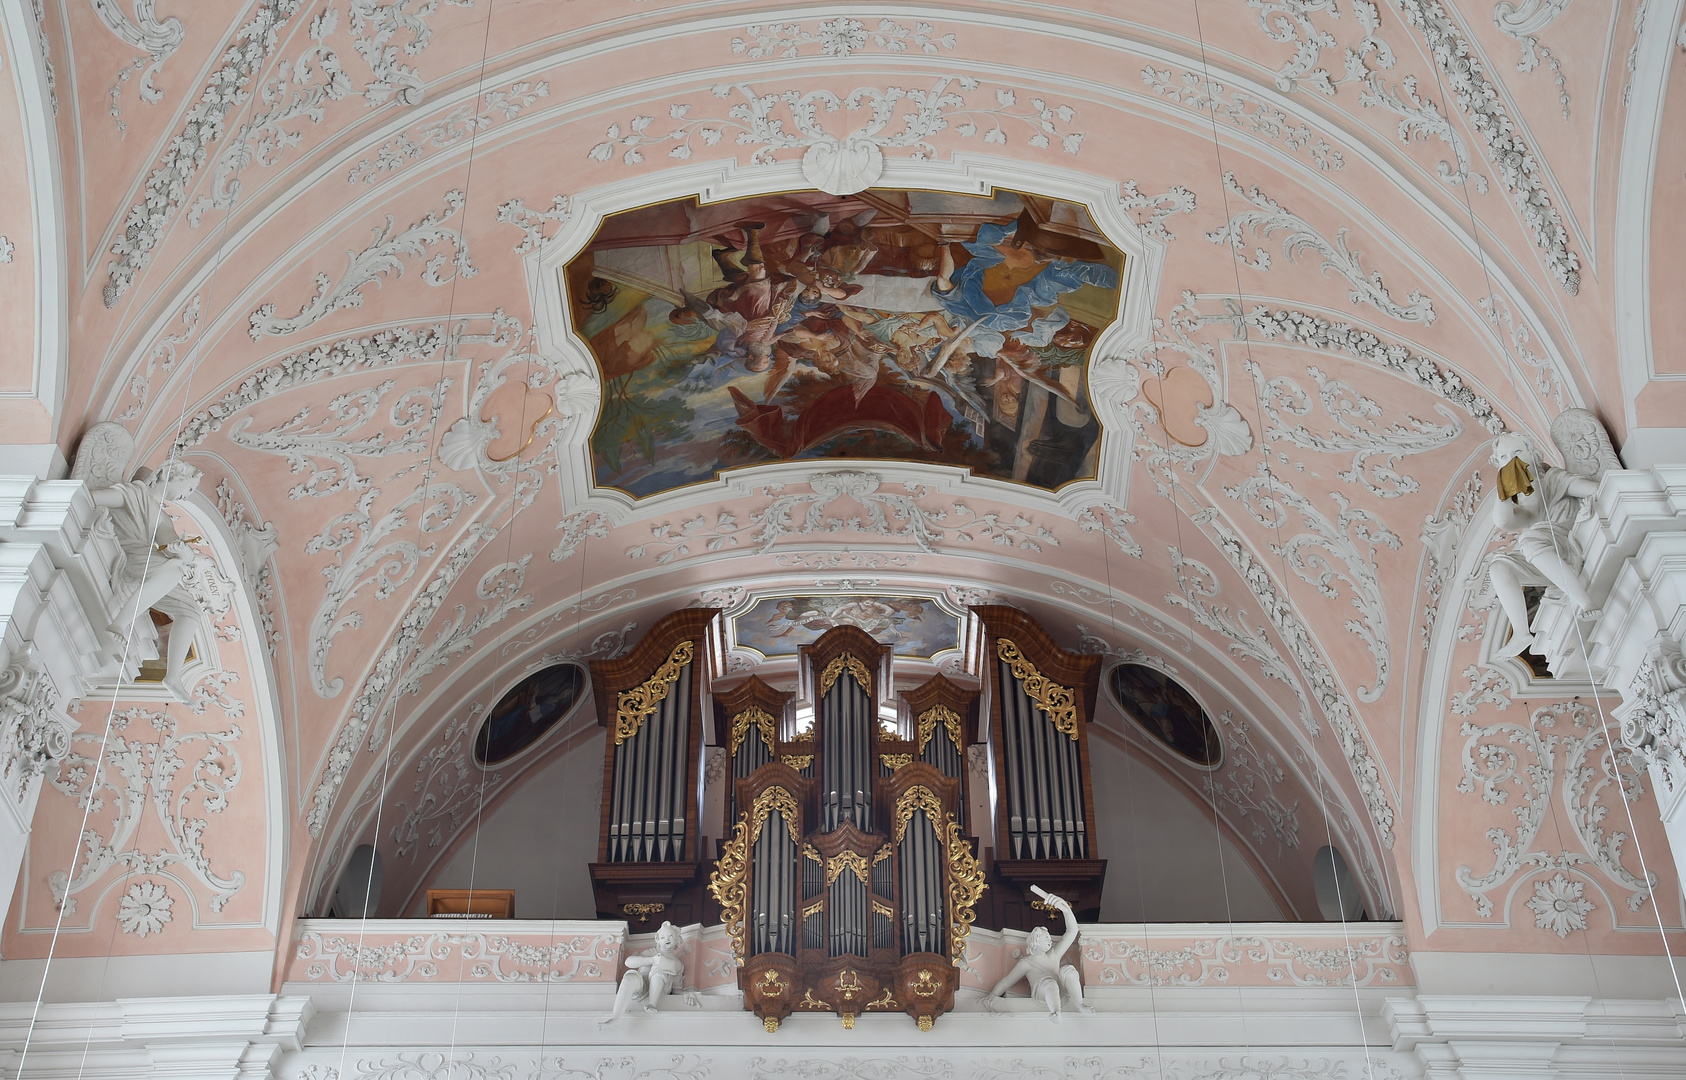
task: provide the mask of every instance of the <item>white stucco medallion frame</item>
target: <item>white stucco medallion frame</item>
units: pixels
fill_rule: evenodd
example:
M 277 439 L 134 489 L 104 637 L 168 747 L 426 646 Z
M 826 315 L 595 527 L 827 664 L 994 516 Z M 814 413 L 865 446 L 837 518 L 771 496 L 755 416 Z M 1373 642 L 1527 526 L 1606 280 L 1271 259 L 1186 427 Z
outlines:
M 956 154 L 951 161 L 888 159 L 875 186 L 982 196 L 999 187 L 1084 205 L 1107 241 L 1125 255 L 1119 316 L 1094 341 L 1088 373 L 1089 397 L 1102 431 L 1095 479 L 1074 481 L 1055 491 L 976 475 L 959 466 L 877 459 L 866 465 L 885 482 L 921 484 L 945 495 L 962 494 L 1072 516 L 1099 500 L 1127 506 L 1133 430 L 1125 408 L 1141 389 L 1137 368 L 1123 358 L 1151 340 L 1153 312 L 1165 261 L 1165 245 L 1143 233 L 1124 208 L 1118 183 L 1068 170 L 983 155 Z M 566 265 L 582 252 L 607 216 L 662 201 L 696 196 L 706 203 L 814 189 L 797 161 L 743 166 L 727 161 L 686 165 L 593 188 L 570 197 L 570 214 L 554 236 L 527 257 L 526 267 L 539 348 L 558 371 L 562 433 L 559 442 L 561 501 L 571 512 L 596 511 L 617 527 L 635 516 L 683 511 L 749 494 L 758 485 L 803 482 L 817 468 L 834 468 L 840 463 L 830 458 L 771 463 L 726 471 L 715 479 L 640 498 L 594 484 L 589 441 L 601 408 L 601 383 L 596 361 L 572 328 L 571 304 L 563 278 Z

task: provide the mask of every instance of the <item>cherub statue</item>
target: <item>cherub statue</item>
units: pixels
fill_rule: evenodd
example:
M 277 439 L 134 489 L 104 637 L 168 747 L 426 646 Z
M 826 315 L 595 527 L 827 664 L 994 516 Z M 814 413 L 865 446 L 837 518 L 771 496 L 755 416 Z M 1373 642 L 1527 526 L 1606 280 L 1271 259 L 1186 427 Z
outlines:
M 108 510 L 116 538 L 126 558 L 115 577 L 107 628 L 119 643 L 128 640 L 137 621 L 148 618 L 149 609 L 156 608 L 172 619 L 163 684 L 180 702 L 189 703 L 188 688 L 182 681 L 182 671 L 189 648 L 206 614 L 187 586 L 188 576 L 201 556 L 177 532 L 164 504 L 183 499 L 196 489 L 202 474 L 196 467 L 173 459 L 157 472 L 139 468 L 131 480 L 122 480 L 133 445 L 132 436 L 120 425 L 108 422 L 95 425 L 83 438 L 71 476 L 86 482 L 96 505 Z
M 1078 926 L 1073 910 L 1065 899 L 1033 886 L 1032 891 L 1064 915 L 1065 932 L 1056 944 L 1046 927 L 1036 927 L 1029 935 L 1025 954 L 984 998 L 985 1009 L 993 1011 L 993 1001 L 1022 979 L 1029 985 L 1031 997 L 1042 1002 L 1048 1010 L 1050 1020 L 1056 1023 L 1062 1021 L 1062 1005 L 1070 1004 L 1083 1013 L 1093 1013 L 1093 1009 L 1084 1002 L 1079 972 L 1073 965 L 1062 965 L 1060 961 L 1078 937 Z
M 1585 620 L 1601 615 L 1578 571 L 1584 557 L 1571 532 L 1583 500 L 1597 492 L 1602 472 L 1620 465 L 1599 422 L 1584 409 L 1565 410 L 1552 425 L 1553 438 L 1565 455 L 1565 469 L 1541 463 L 1537 477 L 1529 461 L 1528 441 L 1520 434 L 1508 433 L 1496 438 L 1490 459 L 1499 469 L 1494 522 L 1502 529 L 1518 533 L 1513 549 L 1492 555 L 1488 568 L 1488 578 L 1510 626 L 1511 638 L 1499 651 L 1500 656 L 1518 656 L 1533 644 L 1523 586 L 1552 586 L 1559 589 Z
M 598 1024 L 599 1030 L 621 1017 L 636 1003 L 642 1004 L 646 1013 L 658 1012 L 656 1002 L 667 994 L 681 991 L 684 983 L 684 962 L 677 956 L 683 942 L 679 927 L 665 920 L 655 935 L 655 949 L 626 959 L 627 971 L 619 984 L 611 1016 Z

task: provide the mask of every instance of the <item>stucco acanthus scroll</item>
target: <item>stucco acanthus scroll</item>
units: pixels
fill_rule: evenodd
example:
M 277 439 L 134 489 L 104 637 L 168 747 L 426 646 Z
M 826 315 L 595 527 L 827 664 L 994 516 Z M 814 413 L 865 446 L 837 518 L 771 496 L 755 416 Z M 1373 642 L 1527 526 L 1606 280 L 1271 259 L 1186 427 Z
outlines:
M 150 396 L 152 379 L 156 373 L 170 374 L 180 358 L 180 349 L 196 336 L 203 310 L 203 294 L 196 293 L 183 307 L 177 318 L 182 327 L 178 332 L 164 334 L 148 352 L 144 369 L 131 375 L 125 392 L 132 399 L 128 409 L 110 416 L 113 421 L 123 423 L 137 418 L 146 407 Z
M 1211 525 L 1214 541 L 1262 605 L 1265 614 L 1289 650 L 1340 743 L 1366 807 L 1383 843 L 1390 848 L 1394 842 L 1394 811 L 1383 788 L 1380 769 L 1371 752 L 1364 733 L 1336 679 L 1295 612 L 1277 588 L 1266 569 L 1254 559 L 1249 548 L 1222 521 L 1214 520 Z
M 1226 936 L 1199 940 L 1177 949 L 1156 949 L 1119 937 L 1086 936 L 1083 948 L 1084 958 L 1099 966 L 1098 982 L 1104 986 L 1200 986 L 1238 982 L 1236 976 L 1245 968 L 1263 968 L 1267 982 L 1284 981 L 1294 986 L 1373 985 L 1397 982 L 1409 963 L 1407 938 L 1397 934 L 1375 934 L 1332 948 L 1313 948 L 1296 941 L 1256 936 Z
M 133 20 L 123 9 L 118 0 L 89 0 L 98 19 L 124 43 L 147 54 L 118 69 L 117 79 L 108 92 L 110 102 L 109 111 L 115 120 L 120 134 L 127 130 L 121 118 L 120 98 L 122 85 L 138 71 L 144 70 L 138 85 L 138 95 L 149 104 L 157 104 L 164 96 L 153 81 L 163 65 L 181 45 L 185 37 L 185 28 L 180 19 L 172 16 L 160 21 L 156 16 L 156 0 L 133 0 Z
M 436 744 L 421 755 L 411 771 L 417 776 L 412 785 L 413 807 L 408 800 L 398 800 L 392 811 L 402 816 L 388 833 L 394 845 L 390 852 L 395 860 L 414 859 L 425 848 L 436 849 L 461 831 L 464 821 L 478 812 L 488 796 L 504 782 L 502 771 L 488 773 L 470 764 L 467 744 L 484 707 L 475 701 L 465 718 L 451 719 Z
M 277 318 L 273 302 L 261 306 L 249 316 L 249 333 L 254 341 L 261 341 L 265 335 L 287 335 L 310 326 L 332 312 L 362 305 L 364 286 L 381 283 L 382 278 L 402 276 L 406 258 L 420 258 L 435 245 L 450 245 L 451 254 L 438 250 L 428 259 L 419 277 L 431 287 L 447 286 L 456 276 L 469 277 L 477 273 L 461 231 L 442 224 L 462 211 L 466 197 L 462 190 L 453 189 L 444 195 L 444 211 L 432 211 L 402 231 L 395 232 L 394 218 L 387 214 L 385 224 L 374 229 L 371 244 L 360 252 L 348 254 L 348 267 L 337 284 L 326 272 L 315 275 L 315 292 L 292 318 Z
M 305 970 L 309 981 L 333 982 L 430 980 L 442 976 L 445 982 L 470 978 L 504 983 L 567 982 L 576 979 L 597 980 L 619 957 L 621 933 L 578 934 L 560 938 L 546 948 L 533 947 L 499 934 L 475 932 L 439 932 L 412 935 L 383 945 L 361 945 L 357 934 L 341 936 L 310 930 L 299 936 L 297 958 L 310 962 Z
M 655 559 L 659 566 L 692 553 L 693 544 L 705 552 L 715 552 L 747 542 L 755 544 L 758 555 L 768 553 L 785 537 L 857 533 L 910 541 L 925 553 L 937 553 L 938 544 L 986 539 L 997 545 L 1041 552 L 1043 544 L 1058 546 L 1054 532 L 1019 513 L 1009 520 L 997 512 L 981 513 L 958 501 L 944 510 L 927 509 L 921 501 L 930 493 L 920 484 L 903 484 L 906 494 L 886 490 L 882 475 L 843 469 L 809 476 L 810 493 L 785 492 L 783 484 L 760 487 L 756 493 L 769 500 L 742 525 L 731 511 L 718 511 L 712 524 L 701 514 L 676 526 L 668 521 L 651 526 L 652 541 L 626 550 L 629 559 L 642 559 L 653 545 L 663 548 Z M 840 501 L 860 507 L 866 513 L 845 518 L 826 513 Z
M 277 165 L 284 153 L 304 140 L 304 129 L 292 125 L 301 120 L 317 126 L 325 119 L 327 103 L 342 100 L 353 88 L 341 65 L 338 54 L 324 41 L 337 30 L 338 12 L 331 4 L 311 20 L 308 29 L 310 42 L 294 60 L 280 60 L 274 77 L 262 84 L 255 95 L 263 110 L 252 114 L 217 158 L 210 193 L 197 197 L 186 215 L 190 227 L 197 228 L 207 210 L 232 208 L 241 191 L 240 173 L 252 163 L 268 168 Z
M 417 70 L 399 59 L 400 54 L 411 57 L 419 55 L 432 42 L 433 32 L 428 20 L 437 12 L 441 2 L 451 7 L 472 8 L 475 0 L 361 0 L 350 0 L 348 10 L 354 46 L 370 69 L 373 79 L 364 86 L 364 99 L 371 109 L 394 99 L 405 105 L 418 105 L 424 98 L 424 85 Z M 395 39 L 401 32 L 409 37 L 400 45 Z
M 125 219 L 122 234 L 114 243 L 110 252 L 118 257 L 109 264 L 109 279 L 102 293 L 106 307 L 114 306 L 132 284 L 137 273 L 148 264 L 169 223 L 181 207 L 194 177 L 205 161 L 210 146 L 222 136 L 229 113 L 242 102 L 245 89 L 261 69 L 278 42 L 280 28 L 297 13 L 304 0 L 260 0 L 252 17 L 244 24 L 216 70 L 210 76 L 199 100 L 187 111 L 181 131 L 171 139 L 160 162 L 147 179 L 143 200 L 132 206 Z
M 1427 560 L 1424 590 L 1427 597 L 1421 631 L 1423 646 L 1427 649 L 1443 593 L 1456 571 L 1458 548 L 1465 532 L 1473 520 L 1483 495 L 1483 481 L 1479 470 L 1474 470 L 1440 515 L 1430 515 L 1425 521 L 1420 532 Z
M 956 48 L 957 40 L 955 33 L 940 33 L 930 24 L 917 21 L 911 29 L 886 18 L 879 19 L 875 30 L 869 31 L 865 23 L 845 15 L 819 22 L 811 32 L 801 23 L 747 25 L 743 37 L 733 37 L 731 51 L 753 60 L 796 57 L 810 46 L 815 46 L 819 55 L 841 59 L 873 47 L 882 52 L 899 54 L 914 51 L 931 54 Z
M 1435 316 L 1432 300 L 1420 291 L 1410 292 L 1407 305 L 1398 303 L 1387 288 L 1379 271 L 1364 272 L 1359 252 L 1349 249 L 1347 242 L 1348 231 L 1343 225 L 1332 243 L 1307 222 L 1261 192 L 1257 185 L 1243 190 L 1232 172 L 1224 173 L 1223 186 L 1231 194 L 1255 207 L 1237 212 L 1225 226 L 1206 235 L 1214 244 L 1226 244 L 1238 252 L 1245 246 L 1245 236 L 1249 231 L 1262 240 L 1283 232 L 1282 255 L 1290 261 L 1305 252 L 1321 258 L 1320 269 L 1326 274 L 1333 272 L 1348 281 L 1350 299 L 1354 304 L 1368 303 L 1389 316 L 1404 322 L 1433 323 Z M 1237 256 L 1242 263 L 1262 272 L 1270 268 L 1270 255 L 1260 247 L 1251 260 L 1244 256 Z
M 1165 226 L 1164 221 L 1175 214 L 1195 212 L 1196 199 L 1193 193 L 1181 185 L 1174 185 L 1161 194 L 1145 194 L 1140 191 L 1137 181 L 1129 179 L 1120 186 L 1120 202 L 1123 208 L 1132 215 L 1143 234 L 1168 243 L 1176 238 Z M 1140 212 L 1146 212 L 1145 220 Z
M 226 811 L 243 775 L 238 744 L 243 733 L 237 725 L 222 731 L 180 731 L 173 716 L 136 707 L 116 712 L 109 721 L 110 733 L 103 752 L 89 756 L 76 749 L 77 744 L 98 746 L 102 731 L 79 733 L 48 783 L 90 814 L 89 826 L 82 832 L 80 858 L 72 876 L 57 870 L 48 877 L 49 889 L 68 915 L 75 911 L 75 895 L 89 888 L 116 864 L 137 875 L 154 875 L 173 867 L 184 867 L 210 894 L 210 910 L 218 913 L 243 888 L 247 874 L 238 868 L 219 875 L 205 851 L 203 841 L 212 822 L 189 811 L 213 815 Z M 168 841 L 151 854 L 142 849 L 136 836 L 150 802 Z M 155 739 L 139 733 L 142 722 L 156 733 Z M 108 810 L 112 816 L 102 827 L 100 815 Z M 199 755 L 190 765 L 183 753 Z M 198 808 L 188 805 L 197 797 Z
M 1507 0 L 1500 0 L 1493 12 L 1494 23 L 1501 32 L 1517 41 L 1522 49 L 1517 71 L 1526 72 L 1535 70 L 1543 60 L 1552 73 L 1564 119 L 1570 118 L 1570 99 L 1560 58 L 1539 41 L 1538 35 L 1568 7 L 1572 0 L 1523 0 L 1520 7 Z
M 1143 84 L 1161 96 L 1198 111 L 1206 111 L 1265 138 L 1280 142 L 1290 150 L 1301 151 L 1322 171 L 1339 170 L 1345 166 L 1341 151 L 1304 123 L 1294 123 L 1282 110 L 1243 91 L 1234 91 L 1195 72 L 1185 71 L 1176 79 L 1171 69 L 1155 69 L 1148 65 L 1141 72 Z
M 750 164 L 771 164 L 784 152 L 800 150 L 806 178 L 833 195 L 850 195 L 871 185 L 881 170 L 884 150 L 907 150 L 914 158 L 932 158 L 937 151 L 930 139 L 946 129 L 963 138 L 980 137 L 985 144 L 1007 144 L 1009 127 L 1029 129 L 1028 145 L 1045 150 L 1057 139 L 1065 153 L 1078 154 L 1084 134 L 1061 129 L 1076 116 L 1069 106 L 1032 98 L 1028 108 L 1019 105 L 1015 89 L 994 87 L 993 100 L 973 101 L 982 84 L 968 75 L 940 76 L 930 88 L 859 87 L 842 98 L 827 89 L 761 94 L 745 83 L 713 86 L 713 96 L 724 101 L 735 93 L 744 99 L 718 115 L 692 116 L 692 104 L 671 104 L 667 117 L 676 123 L 666 131 L 650 131 L 655 117 L 643 114 L 609 127 L 604 140 L 594 145 L 586 156 L 600 162 L 618 155 L 626 166 L 645 162 L 643 148 L 671 142 L 667 157 L 682 160 L 692 157 L 697 143 L 713 148 L 730 134 L 738 146 L 755 146 Z M 868 112 L 868 122 L 842 137 L 826 131 L 819 117 L 839 110 Z
M 527 207 L 524 199 L 517 198 L 506 201 L 498 206 L 496 216 L 498 222 L 514 225 L 523 232 L 523 240 L 513 248 L 515 254 L 524 255 L 541 247 L 548 239 L 544 231 L 547 223 L 563 224 L 569 219 L 571 212 L 567 195 L 557 194 L 548 209 L 536 210 Z
M 1643 796 L 1635 763 L 1624 753 L 1619 761 L 1608 747 L 1605 732 L 1596 712 L 1579 701 L 1555 703 L 1535 710 L 1525 722 L 1476 723 L 1466 720 L 1459 730 L 1464 737 L 1461 778 L 1456 789 L 1494 806 L 1514 804 L 1515 827 L 1494 826 L 1485 832 L 1495 852 L 1493 865 L 1481 875 L 1462 865 L 1454 874 L 1483 919 L 1493 916 L 1492 892 L 1520 873 L 1564 871 L 1585 875 L 1595 868 L 1618 887 L 1630 891 L 1625 906 L 1638 912 L 1658 880 L 1653 873 L 1642 879 L 1622 864 L 1622 850 L 1630 836 L 1624 832 L 1606 833 L 1603 825 L 1609 810 L 1600 803 L 1607 792 L 1632 803 Z M 1557 853 L 1534 847 L 1561 775 L 1563 808 L 1581 850 L 1565 847 Z
M 1310 395 L 1287 375 L 1267 378 L 1257 364 L 1249 360 L 1244 367 L 1259 381 L 1261 407 L 1272 422 L 1263 435 L 1267 444 L 1284 442 L 1301 449 L 1327 453 L 1352 454 L 1351 467 L 1336 476 L 1350 484 L 1359 485 L 1379 498 L 1390 499 L 1414 493 L 1421 487 L 1415 478 L 1394 468 L 1404 456 L 1434 451 L 1457 439 L 1464 431 L 1462 423 L 1441 404 L 1434 407 L 1448 423 L 1434 424 L 1409 415 L 1383 428 L 1383 407 L 1344 382 L 1326 375 L 1314 365 L 1305 369 L 1317 386 L 1317 398 L 1338 430 L 1323 435 L 1289 419 L 1307 416 L 1311 412 Z M 1286 465 L 1289 459 L 1277 451 L 1279 460 Z
M 34 657 L 32 647 L 26 646 L 15 652 L 9 664 L 0 674 L 0 795 L 20 806 L 27 800 L 37 778 L 43 776 L 70 751 L 71 728 L 58 710 L 60 695 L 50 676 Z
M 1316 737 L 1322 729 L 1311 711 L 1309 700 L 1287 661 L 1276 648 L 1263 629 L 1250 626 L 1243 610 L 1232 615 L 1229 607 L 1210 603 L 1221 593 L 1216 576 L 1210 567 L 1183 554 L 1179 548 L 1171 547 L 1168 551 L 1180 594 L 1165 593 L 1165 602 L 1188 611 L 1197 623 L 1229 640 L 1229 651 L 1238 658 L 1251 659 L 1259 665 L 1262 674 L 1287 686 L 1299 701 L 1299 721 L 1309 735 Z
M 1560 412 L 1570 406 L 1565 398 L 1564 379 L 1557 366 L 1548 357 L 1535 354 L 1531 347 L 1534 337 L 1525 320 L 1519 321 L 1515 318 L 1509 305 L 1495 294 L 1482 298 L 1479 303 L 1489 323 L 1495 330 L 1506 333 L 1510 343 L 1509 351 L 1533 371 L 1534 384 L 1540 393 L 1551 400 Z
M 1337 582 L 1345 584 L 1359 618 L 1346 621 L 1347 632 L 1357 635 L 1371 654 L 1376 668 L 1373 686 L 1358 686 L 1358 698 L 1369 703 L 1381 699 L 1391 670 L 1391 645 L 1386 608 L 1374 559 L 1377 547 L 1399 550 L 1401 541 L 1376 514 L 1355 505 L 1337 491 L 1328 493 L 1339 507 L 1333 521 L 1307 498 L 1261 464 L 1259 471 L 1224 491 L 1243 504 L 1258 524 L 1281 533 L 1292 510 L 1309 531 L 1293 535 L 1270 547 L 1301 578 L 1327 599 L 1338 599 L 1342 591 Z M 1337 570 L 1331 559 L 1338 561 L 1345 571 Z
M 442 117 L 417 124 L 388 139 L 369 156 L 360 159 L 347 174 L 347 183 L 373 184 L 385 173 L 394 172 L 423 157 L 431 150 L 452 146 L 503 121 L 514 119 L 549 95 L 548 82 L 523 80 L 480 94 L 481 108 L 471 100 L 461 104 Z
M 1497 89 L 1490 83 L 1468 40 L 1442 5 L 1434 0 L 1393 0 L 1406 21 L 1422 35 L 1452 93 L 1486 143 L 1497 174 L 1532 233 L 1550 272 L 1571 296 L 1579 292 L 1580 280 L 1578 256 L 1569 248 L 1567 229 L 1544 184 L 1537 156 L 1519 135 L 1520 128 L 1504 109 Z
M 1202 783 L 1208 796 L 1238 817 L 1252 820 L 1252 838 L 1261 849 L 1267 838 L 1273 836 L 1278 845 L 1277 858 L 1281 858 L 1285 849 L 1298 847 L 1300 826 L 1298 819 L 1299 799 L 1288 805 L 1276 795 L 1276 785 L 1286 782 L 1287 774 L 1272 749 L 1259 750 L 1252 742 L 1250 725 L 1226 709 L 1216 717 L 1223 733 L 1224 752 L 1221 770 L 1203 775 Z

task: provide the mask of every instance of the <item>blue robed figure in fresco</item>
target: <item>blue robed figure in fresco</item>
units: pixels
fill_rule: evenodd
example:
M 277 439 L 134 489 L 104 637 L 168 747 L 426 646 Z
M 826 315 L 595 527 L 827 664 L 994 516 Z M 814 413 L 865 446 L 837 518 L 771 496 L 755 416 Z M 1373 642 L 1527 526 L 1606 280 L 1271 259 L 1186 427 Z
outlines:
M 1117 272 L 1105 263 L 1102 248 L 1088 240 L 1040 228 L 1027 211 L 1011 224 L 987 224 L 980 227 L 976 239 L 962 245 L 972 258 L 956 272 L 952 252 L 945 245 L 932 294 L 956 328 L 977 323 L 971 333 L 972 351 L 983 357 L 996 357 L 1010 337 L 1028 347 L 1045 347 L 1071 319 L 1058 298 L 1087 284 L 1110 290 L 1118 285 Z M 1034 309 L 1053 307 L 1041 316 Z

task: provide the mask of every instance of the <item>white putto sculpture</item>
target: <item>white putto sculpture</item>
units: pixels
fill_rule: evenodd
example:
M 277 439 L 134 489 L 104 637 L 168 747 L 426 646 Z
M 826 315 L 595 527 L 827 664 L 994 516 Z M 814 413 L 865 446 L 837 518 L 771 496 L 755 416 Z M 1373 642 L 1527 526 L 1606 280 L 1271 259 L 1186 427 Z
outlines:
M 1527 438 L 1509 433 L 1496 438 L 1490 459 L 1499 469 L 1494 521 L 1501 530 L 1517 532 L 1513 549 L 1493 554 L 1488 566 L 1489 582 L 1510 626 L 1511 638 L 1497 653 L 1501 656 L 1517 656 L 1534 644 L 1523 590 L 1525 586 L 1552 586 L 1559 589 L 1585 620 L 1600 615 L 1578 571 L 1584 557 L 1571 531 L 1584 499 L 1596 493 L 1603 472 L 1621 467 L 1601 424 L 1585 409 L 1570 409 L 1552 422 L 1552 436 L 1565 460 L 1564 469 L 1541 463 L 1537 477 L 1531 464 Z
M 1026 953 L 983 999 L 986 1010 L 993 1011 L 993 1002 L 1022 979 L 1029 985 L 1031 998 L 1042 1002 L 1048 1010 L 1050 1020 L 1057 1023 L 1062 1020 L 1062 1007 L 1068 1005 L 1083 1013 L 1093 1013 L 1093 1009 L 1084 1002 L 1080 977 L 1076 967 L 1059 963 L 1078 936 L 1078 924 L 1072 909 L 1064 899 L 1033 886 L 1032 891 L 1048 905 L 1064 914 L 1065 932 L 1056 944 L 1047 929 L 1040 926 L 1031 931 L 1026 946 Z
M 71 477 L 85 481 L 96 505 L 108 510 L 116 539 L 126 558 L 113 584 L 108 627 L 120 654 L 137 621 L 148 618 L 149 609 L 156 608 L 171 618 L 163 686 L 184 703 L 191 702 L 181 674 L 190 647 L 206 615 L 202 605 L 189 588 L 189 576 L 204 570 L 197 565 L 204 559 L 177 532 L 164 504 L 182 499 L 196 489 L 202 474 L 196 467 L 173 459 L 157 472 L 139 468 L 131 480 L 123 480 L 134 444 L 131 435 L 120 425 L 106 421 L 91 428 L 81 442 Z
M 683 942 L 680 928 L 665 920 L 655 935 L 655 949 L 626 959 L 627 971 L 619 984 L 611 1016 L 598 1024 L 599 1029 L 623 1017 L 634 1004 L 641 1004 L 647 1013 L 658 1012 L 656 1002 L 667 994 L 681 991 L 684 984 L 684 962 L 677 956 Z

